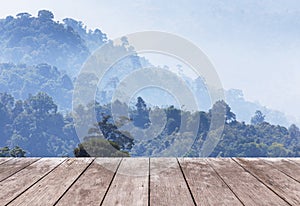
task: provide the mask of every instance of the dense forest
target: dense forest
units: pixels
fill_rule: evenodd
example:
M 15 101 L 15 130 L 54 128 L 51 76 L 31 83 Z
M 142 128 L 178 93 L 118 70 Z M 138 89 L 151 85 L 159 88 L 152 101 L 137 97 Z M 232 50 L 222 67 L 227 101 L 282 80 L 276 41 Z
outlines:
M 82 65 L 90 55 L 98 48 L 104 44 L 111 44 L 111 55 L 127 51 L 125 38 L 123 45 L 117 46 L 113 45 L 111 40 L 99 29 L 90 30 L 82 22 L 70 18 L 66 18 L 61 22 L 54 20 L 54 14 L 50 11 L 42 10 L 38 12 L 36 17 L 28 13 L 24 12 L 20 13 L 15 16 L 8 16 L 0 21 L 0 92 L 6 92 L 13 95 L 17 99 L 25 100 L 29 94 L 35 94 L 40 91 L 45 92 L 52 96 L 58 106 L 59 111 L 71 111 L 71 102 L 74 82 Z M 225 92 L 226 100 L 236 114 L 238 119 L 249 123 L 251 116 L 257 109 L 267 114 L 266 119 L 270 123 L 283 125 L 287 127 L 292 123 L 287 119 L 283 113 L 269 109 L 257 103 L 250 102 L 244 99 L 242 90 L 232 89 Z M 152 64 L 137 55 L 131 55 L 126 58 L 116 63 L 103 81 L 99 86 L 99 89 L 96 100 L 104 104 L 109 103 L 116 86 L 127 73 Z M 200 110 L 207 111 L 211 106 L 210 98 L 202 78 L 192 79 L 183 74 L 182 78 L 194 93 L 198 101 L 202 101 Z M 147 99 L 154 99 L 162 94 L 154 94 L 147 97 Z M 168 102 L 166 97 L 165 104 L 171 105 L 171 101 Z
M 109 44 L 111 49 L 111 55 L 122 52 L 126 53 L 134 49 L 127 46 L 126 37 L 121 45 L 115 46 L 100 29 L 89 30 L 82 22 L 67 18 L 60 22 L 54 20 L 54 15 L 51 11 L 41 10 L 35 17 L 28 13 L 19 13 L 15 17 L 9 16 L 4 19 L 0 19 L 0 156 L 132 156 L 187 156 L 194 157 L 201 156 L 201 148 L 208 137 L 213 114 L 217 108 L 222 108 L 226 111 L 224 131 L 219 142 L 210 156 L 214 157 L 219 156 L 225 157 L 238 156 L 244 157 L 267 156 L 273 157 L 280 156 L 300 156 L 300 132 L 297 126 L 288 122 L 283 114 L 245 100 L 241 90 L 233 90 L 225 91 L 227 101 L 211 102 L 204 82 L 201 78 L 193 79 L 183 76 L 183 78 L 203 107 L 194 112 L 186 111 L 171 105 L 163 107 L 149 104 L 139 97 L 134 105 L 117 102 L 120 107 L 130 108 L 128 117 L 124 117 L 123 121 L 132 123 L 133 127 L 124 132 L 121 128 L 123 124 L 114 119 L 111 109 L 111 99 L 115 89 L 121 80 L 126 74 L 152 64 L 145 59 L 134 53 L 116 63 L 107 74 L 106 78 L 99 84 L 95 102 L 74 109 L 83 123 L 91 111 L 95 111 L 97 120 L 84 137 L 78 137 L 73 118 L 72 107 L 72 96 L 77 75 L 87 58 L 98 48 L 104 44 Z M 166 125 L 160 130 L 154 127 L 152 132 L 147 129 L 154 125 L 150 118 L 151 114 L 164 114 L 166 118 Z M 188 131 L 197 124 L 198 132 L 194 135 Z M 182 145 L 189 145 L 188 150 L 182 150 Z M 200 122 L 194 121 L 199 116 Z M 157 93 L 154 97 L 161 96 Z
M 16 65 L 12 63 L 4 63 L 0 65 L 1 74 L 0 72 L 0 91 L 10 93 L 15 99 L 26 99 L 29 94 L 36 94 L 39 92 L 44 92 L 52 96 L 55 102 L 59 102 L 60 110 L 64 110 L 68 109 L 71 104 L 72 99 L 72 95 L 73 83 L 70 77 L 66 74 L 61 73 L 56 67 L 45 64 L 40 64 L 32 66 L 20 65 Z
M 106 41 L 106 35 L 97 29 L 93 31 L 92 30 L 86 31 L 81 22 L 76 21 L 68 18 L 64 19 L 63 23 L 55 22 L 53 13 L 46 10 L 42 10 L 38 12 L 38 16 L 34 17 L 28 13 L 20 13 L 16 15 L 16 18 L 9 16 L 0 20 L 0 62 L 12 62 L 18 64 L 23 63 L 21 64 L 35 65 L 41 63 L 49 63 L 65 70 L 71 75 L 75 75 L 80 68 L 82 63 L 91 52 L 97 47 Z
M 83 122 L 89 110 L 95 110 L 99 122 L 89 129 L 89 134 L 81 142 L 77 136 L 71 114 L 62 114 L 57 111 L 57 106 L 51 97 L 45 93 L 39 93 L 34 96 L 30 96 L 25 100 L 15 100 L 10 94 L 0 93 L 0 130 L 1 140 L 0 144 L 7 147 L 0 150 L 2 156 L 10 155 L 9 147 L 12 151 L 11 154 L 25 154 L 29 156 L 70 156 L 74 155 L 79 156 L 169 156 L 176 155 L 194 157 L 199 156 L 202 145 L 208 134 L 213 110 L 224 107 L 226 112 L 224 130 L 221 139 L 210 156 L 230 157 L 234 156 L 245 157 L 265 157 L 300 156 L 300 130 L 296 125 L 292 125 L 288 128 L 272 125 L 264 120 L 264 115 L 259 110 L 254 114 L 250 125 L 237 121 L 235 115 L 224 101 L 217 101 L 208 112 L 198 112 L 200 119 L 197 137 L 191 136 L 188 130 L 195 122 L 195 114 L 188 111 L 183 111 L 172 106 L 165 108 L 148 108 L 143 99 L 139 97 L 135 106 L 130 112 L 130 118 L 126 121 L 132 121 L 135 126 L 143 130 L 151 124 L 149 113 L 153 109 L 166 114 L 167 122 L 161 133 L 151 139 L 133 138 L 135 131 L 131 131 L 126 134 L 118 129 L 119 125 L 113 120 L 110 109 L 112 105 L 102 105 L 98 103 L 79 109 Z M 189 150 L 182 153 L 173 153 L 181 150 L 182 146 L 191 141 L 193 142 Z M 180 124 L 183 117 L 185 124 Z M 139 134 L 144 137 L 150 134 Z M 21 147 L 23 151 L 18 151 Z
M 72 117 L 58 113 L 57 106 L 53 101 L 51 97 L 44 93 L 39 93 L 34 96 L 30 96 L 25 100 L 15 100 L 13 96 L 12 96 L 5 93 L 0 95 L 1 100 L 0 107 L 0 130 L 1 140 L 0 144 L 12 148 L 18 146 L 25 150 L 27 156 L 68 156 L 72 155 L 72 150 L 79 141 L 75 139 L 76 135 L 72 123 Z

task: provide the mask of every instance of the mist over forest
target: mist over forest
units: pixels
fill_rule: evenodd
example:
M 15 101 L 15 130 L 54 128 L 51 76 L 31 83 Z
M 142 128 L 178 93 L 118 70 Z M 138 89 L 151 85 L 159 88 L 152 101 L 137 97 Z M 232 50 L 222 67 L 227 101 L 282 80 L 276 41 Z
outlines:
M 226 97 L 224 101 L 211 102 L 204 80 L 200 78 L 192 79 L 185 75 L 181 76 L 201 104 L 199 111 L 188 111 L 171 104 L 172 100 L 158 91 L 156 94 L 146 93 L 135 99 L 130 106 L 123 102 L 112 102 L 112 97 L 117 86 L 127 74 L 153 64 L 135 52 L 113 65 L 107 76 L 98 86 L 95 101 L 77 108 L 72 108 L 72 99 L 76 80 L 82 66 L 89 57 L 100 47 L 107 43 L 111 49 L 111 54 L 122 52 L 128 52 L 132 50 L 126 43 L 126 38 L 122 45 L 114 45 L 102 28 L 91 30 L 83 22 L 70 18 L 66 18 L 61 22 L 55 21 L 53 12 L 46 10 L 40 10 L 36 16 L 28 13 L 20 13 L 15 16 L 8 16 L 0 21 L 0 156 L 114 156 L 178 156 L 199 157 L 202 153 L 201 149 L 206 140 L 212 132 L 210 126 L 213 120 L 213 114 L 224 116 L 224 128 L 220 140 L 210 155 L 212 157 L 293 157 L 300 156 L 300 129 L 282 113 L 245 99 L 242 91 L 238 89 L 232 89 L 224 92 Z M 113 119 L 111 108 L 112 104 L 116 104 L 121 108 L 129 108 L 129 115 L 122 120 L 131 123 L 136 127 L 126 133 L 120 130 L 120 123 Z M 84 138 L 79 137 L 75 127 L 74 115 L 79 116 L 82 122 L 86 121 L 88 115 L 91 111 L 95 112 L 97 121 L 87 130 Z M 166 114 L 166 124 L 159 134 L 152 133 L 147 129 L 156 121 L 154 117 L 149 118 L 153 112 L 159 120 L 159 114 Z M 151 105 L 152 99 L 161 96 L 164 100 L 163 105 Z M 95 78 L 87 75 L 84 84 L 88 87 Z M 197 129 L 197 134 L 191 134 L 190 128 L 196 125 Z M 188 151 L 182 150 L 182 145 L 187 145 Z M 200 119 L 198 123 L 196 116 Z

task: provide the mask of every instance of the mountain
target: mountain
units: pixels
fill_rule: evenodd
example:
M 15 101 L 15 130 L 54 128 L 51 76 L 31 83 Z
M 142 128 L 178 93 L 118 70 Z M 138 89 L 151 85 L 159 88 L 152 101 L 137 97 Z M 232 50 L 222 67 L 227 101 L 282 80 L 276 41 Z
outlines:
M 41 10 L 35 17 L 28 13 L 20 13 L 15 16 L 8 16 L 4 19 L 0 19 L 0 92 L 7 92 L 13 95 L 17 99 L 23 99 L 27 98 L 29 94 L 35 94 L 40 91 L 46 92 L 51 95 L 58 105 L 60 110 L 71 110 L 72 107 L 71 102 L 74 83 L 80 70 L 87 59 L 100 47 L 105 44 L 110 44 L 110 58 L 119 53 L 129 54 L 133 48 L 127 48 L 126 39 L 122 38 L 123 44 L 118 46 L 113 44 L 108 38 L 106 34 L 99 29 L 92 30 L 87 28 L 83 22 L 75 20 L 71 18 L 65 18 L 62 22 L 54 21 L 54 15 L 51 11 Z M 131 54 L 122 59 L 117 62 L 105 73 L 105 77 L 99 82 L 95 82 L 92 86 L 98 87 L 96 96 L 96 100 L 102 104 L 108 104 L 112 99 L 114 92 L 117 87 L 125 78 L 130 73 L 141 68 L 153 66 L 147 59 L 141 57 L 133 51 Z M 266 116 L 266 120 L 274 124 L 278 124 L 287 126 L 291 124 L 286 116 L 281 112 L 272 110 L 259 104 L 245 100 L 242 90 L 232 89 L 225 92 L 226 100 L 232 108 L 240 121 L 249 122 L 256 110 L 261 110 Z M 181 78 L 186 82 L 187 86 L 194 94 L 200 104 L 199 110 L 208 111 L 211 107 L 213 103 L 211 100 L 203 79 L 199 78 L 193 79 L 181 74 Z M 145 91 L 141 94 L 148 104 L 154 106 L 163 106 L 174 105 L 175 98 L 163 91 L 158 89 Z M 98 79 L 93 74 L 86 78 L 83 87 L 92 85 L 90 79 Z
M 70 109 L 70 107 L 72 100 L 73 83 L 71 79 L 68 75 L 61 72 L 55 67 L 47 64 L 39 64 L 35 66 L 28 66 L 25 64 L 21 64 L 17 65 L 12 63 L 2 63 L 0 66 L 0 92 L 4 93 L 8 93 L 14 96 L 15 99 L 25 99 L 31 94 L 36 94 L 39 92 L 44 92 L 52 96 L 55 102 L 59 102 L 60 110 L 65 110 Z
M 52 12 L 45 10 L 38 11 L 38 17 L 34 17 L 27 13 L 20 13 L 16 15 L 16 17 L 9 16 L 0 20 L 0 62 L 12 62 L 16 64 L 21 64 L 34 65 L 42 63 L 46 63 L 66 71 L 71 76 L 75 76 L 79 70 L 83 61 L 87 58 L 90 53 L 89 49 L 84 41 L 76 31 L 71 27 L 63 23 L 55 22 Z
M 226 101 L 229 105 L 222 101 L 216 103 L 211 101 L 209 92 L 206 87 L 205 79 L 199 78 L 194 79 L 187 76 L 183 73 L 179 76 L 193 93 L 200 105 L 197 111 L 188 111 L 176 104 L 172 95 L 162 89 L 139 91 L 131 97 L 131 102 L 118 102 L 118 109 L 128 109 L 129 117 L 122 116 L 119 120 L 111 119 L 112 111 L 112 98 L 117 88 L 129 84 L 138 85 L 146 80 L 151 80 L 153 74 L 166 85 L 177 86 L 183 86 L 177 84 L 178 76 L 166 77 L 165 73 L 155 69 L 151 75 L 140 68 L 156 66 L 140 55 L 128 43 L 125 38 L 121 38 L 121 44 L 114 44 L 100 29 L 90 30 L 81 22 L 67 17 L 63 22 L 54 21 L 54 16 L 52 12 L 45 10 L 41 10 L 36 17 L 26 13 L 18 13 L 16 17 L 10 16 L 0 20 L 0 144 L 9 148 L 0 149 L 0 157 L 2 151 L 19 146 L 26 151 L 27 156 L 59 156 L 72 155 L 73 150 L 78 144 L 76 155 L 88 155 L 81 149 L 85 146 L 93 150 L 93 145 L 99 145 L 102 155 L 108 144 L 118 149 L 117 154 L 136 156 L 150 155 L 154 156 L 178 154 L 188 156 L 201 156 L 201 149 L 210 135 L 217 135 L 220 127 L 210 129 L 210 124 L 214 119 L 211 113 L 216 112 L 218 117 L 223 117 L 222 108 L 226 108 L 226 118 L 224 131 L 219 142 L 211 156 L 299 156 L 300 133 L 298 128 L 295 124 L 287 128 L 290 123 L 284 114 L 246 100 L 241 90 L 233 89 L 224 92 Z M 79 84 L 83 92 L 91 88 L 98 88 L 95 97 L 89 93 L 81 93 L 78 99 L 86 103 L 74 108 L 74 113 L 69 114 L 72 108 L 72 97 L 77 91 L 73 89 Z M 104 46 L 108 49 L 101 56 L 96 56 L 97 64 L 92 64 L 92 72 L 81 71 L 86 60 L 98 52 L 98 48 Z M 266 116 L 265 121 L 255 124 L 247 124 L 258 109 Z M 129 132 L 120 131 L 119 126 L 132 121 L 135 127 L 129 126 Z M 79 135 L 76 126 L 82 126 L 88 136 L 82 139 L 78 139 Z M 143 70 L 141 78 L 133 78 L 132 82 L 126 81 L 130 75 Z M 162 128 L 152 123 L 150 117 L 154 118 L 154 123 L 163 122 L 166 115 L 166 123 Z M 91 112 L 94 112 L 98 122 L 88 122 Z M 98 137 L 99 129 L 103 132 L 102 137 L 109 142 L 94 140 Z M 97 74 L 98 69 L 107 69 L 102 79 Z M 120 56 L 124 57 L 109 65 L 105 63 Z M 194 126 L 200 130 L 195 134 L 190 131 Z M 191 146 L 189 151 L 182 150 L 186 145 Z M 73 119 L 76 115 L 80 118 L 76 123 Z M 95 127 L 86 126 L 86 122 L 91 123 Z M 200 123 L 196 122 L 198 114 L 201 119 Z M 97 102 L 92 105 L 90 99 Z
M 279 111 L 271 109 L 265 106 L 263 106 L 258 103 L 251 102 L 246 100 L 242 91 L 243 90 L 233 89 L 229 89 L 231 90 L 225 91 L 226 101 L 231 107 L 233 111 L 233 112 L 237 114 L 237 119 L 238 119 L 247 123 L 251 123 L 250 122 L 252 116 L 253 118 L 255 111 L 260 110 L 265 116 L 266 121 L 276 125 L 282 125 L 287 127 L 291 125 L 292 124 L 285 114 Z
M 35 94 L 41 91 L 46 92 L 52 96 L 61 110 L 71 110 L 72 106 L 71 102 L 73 89 L 73 85 L 83 64 L 92 53 L 105 43 L 111 44 L 111 55 L 119 53 L 129 53 L 125 45 L 117 46 L 113 45 L 99 29 L 92 30 L 88 30 L 81 21 L 77 21 L 71 18 L 65 18 L 62 22 L 54 21 L 54 16 L 52 12 L 45 10 L 40 10 L 37 17 L 35 17 L 28 13 L 18 13 L 16 17 L 10 16 L 0 20 L 0 86 L 1 84 L 0 92 L 7 92 L 14 95 L 16 99 L 23 99 L 27 98 L 29 94 Z M 112 92 L 110 88 L 112 84 L 117 85 L 121 78 L 132 71 L 141 67 L 141 64 L 148 64 L 146 60 L 140 58 L 135 54 L 131 54 L 113 65 L 107 75 L 102 81 L 100 85 L 103 88 L 99 92 L 101 102 L 108 103 Z

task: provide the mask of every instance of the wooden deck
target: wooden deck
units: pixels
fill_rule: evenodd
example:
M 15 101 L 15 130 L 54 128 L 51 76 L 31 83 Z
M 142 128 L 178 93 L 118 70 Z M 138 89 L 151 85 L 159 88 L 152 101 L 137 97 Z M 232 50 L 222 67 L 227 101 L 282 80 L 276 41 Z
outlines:
M 206 159 L 194 158 L 91 158 L 0 158 L 0 205 L 69 205 L 103 205 L 107 206 L 118 205 L 130 206 L 135 205 L 175 206 L 204 205 L 251 205 L 255 206 L 262 205 L 300 205 L 300 158 L 278 159 L 260 159 L 212 158 Z

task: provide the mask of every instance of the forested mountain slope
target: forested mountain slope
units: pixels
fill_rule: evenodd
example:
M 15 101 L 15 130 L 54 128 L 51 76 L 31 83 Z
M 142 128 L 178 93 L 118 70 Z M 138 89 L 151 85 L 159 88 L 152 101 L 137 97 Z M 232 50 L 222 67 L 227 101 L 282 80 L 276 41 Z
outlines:
M 300 135 L 299 128 L 288 121 L 282 113 L 270 110 L 258 104 L 250 102 L 244 99 L 242 91 L 236 90 L 225 91 L 229 106 L 224 102 L 211 102 L 206 86 L 201 78 L 193 79 L 183 76 L 184 80 L 204 107 L 195 112 L 201 116 L 198 135 L 193 136 L 188 132 L 188 128 L 195 123 L 194 118 L 196 114 L 189 111 L 185 111 L 165 101 L 164 107 L 144 102 L 142 109 L 121 103 L 125 107 L 130 107 L 130 116 L 128 120 L 133 122 L 135 126 L 144 129 L 151 125 L 149 118 L 149 111 L 155 109 L 161 113 L 165 113 L 167 117 L 167 122 L 161 133 L 150 140 L 140 139 L 133 139 L 138 130 L 131 130 L 127 135 L 121 132 L 111 116 L 111 99 L 116 88 L 127 74 L 144 67 L 151 66 L 151 62 L 135 53 L 134 48 L 129 48 L 126 44 L 126 39 L 118 46 L 114 45 L 100 29 L 88 30 L 82 22 L 67 17 L 61 22 L 55 21 L 53 13 L 42 9 L 35 17 L 27 13 L 18 13 L 16 17 L 10 16 L 0 20 L 0 147 L 4 147 L 14 148 L 18 146 L 25 150 L 27 156 L 72 156 L 75 148 L 75 155 L 82 156 L 88 155 L 84 148 L 91 148 L 95 155 L 107 154 L 106 145 L 110 145 L 117 150 L 112 152 L 112 156 L 147 156 L 170 155 L 170 147 L 180 150 L 181 143 L 193 141 L 191 148 L 182 155 L 189 156 L 199 156 L 202 145 L 206 138 L 211 120 L 211 112 L 216 104 L 229 108 L 228 115 L 229 120 L 225 124 L 225 128 L 220 141 L 211 156 L 299 156 L 300 148 Z M 75 109 L 80 109 L 81 121 L 85 121 L 88 112 L 95 111 L 98 121 L 85 138 L 80 140 L 76 134 L 74 122 L 70 113 L 72 109 L 72 96 L 77 75 L 88 57 L 98 48 L 106 43 L 111 47 L 110 56 L 118 53 L 131 54 L 113 65 L 99 84 L 97 93 L 95 97 L 96 107 L 92 106 L 94 102 Z M 256 110 L 261 110 L 266 116 L 264 120 L 254 124 L 249 122 Z M 94 76 L 87 76 L 83 86 L 89 86 Z M 154 95 L 150 94 L 147 99 L 162 97 L 159 93 Z M 0 152 L 4 156 L 9 154 L 8 150 L 4 148 Z M 184 132 L 179 132 L 180 127 L 186 127 Z M 187 121 L 185 125 L 181 125 L 182 118 Z M 137 98 L 140 103 L 142 98 Z M 98 145 L 96 149 L 93 145 Z
M 0 62 L 11 62 L 17 64 L 21 64 L 34 65 L 42 63 L 46 63 L 64 70 L 71 76 L 75 76 L 79 70 L 82 64 L 91 52 L 106 41 L 106 36 L 99 30 L 91 31 L 86 31 L 79 22 L 71 19 L 67 19 L 62 23 L 54 21 L 54 16 L 52 12 L 45 10 L 38 11 L 38 16 L 34 18 L 31 14 L 25 13 L 20 13 L 16 15 L 16 17 L 9 16 L 0 20 Z M 80 34 L 84 36 L 83 39 Z

